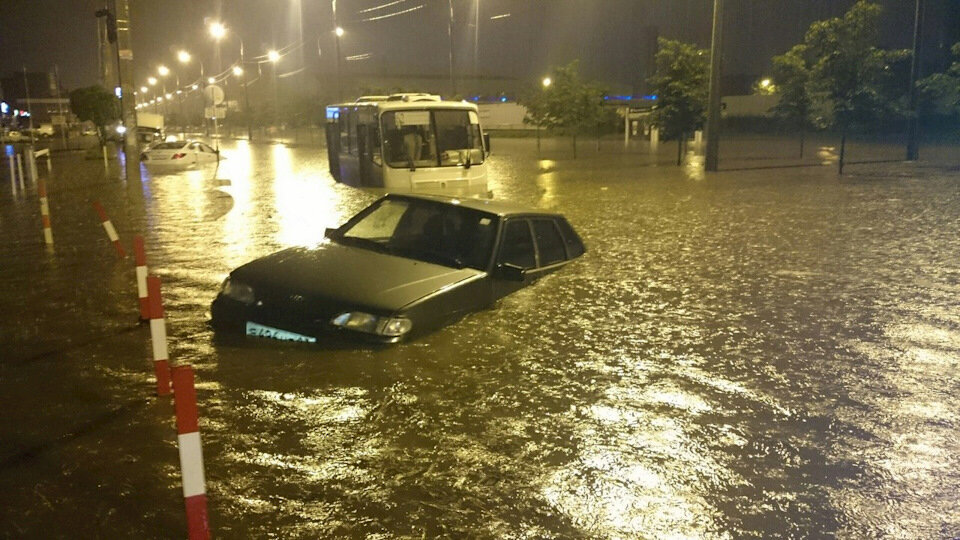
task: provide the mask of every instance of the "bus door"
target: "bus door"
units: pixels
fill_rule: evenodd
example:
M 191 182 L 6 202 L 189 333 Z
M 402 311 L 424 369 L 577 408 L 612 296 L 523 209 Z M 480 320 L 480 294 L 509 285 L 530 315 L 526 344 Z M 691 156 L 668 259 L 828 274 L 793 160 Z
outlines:
M 328 167 L 329 171 L 336 181 L 341 181 L 340 170 L 339 155 L 340 149 L 339 142 L 340 144 L 339 108 L 335 107 L 328 107 L 326 110 L 326 118 L 325 131 L 328 160 Z

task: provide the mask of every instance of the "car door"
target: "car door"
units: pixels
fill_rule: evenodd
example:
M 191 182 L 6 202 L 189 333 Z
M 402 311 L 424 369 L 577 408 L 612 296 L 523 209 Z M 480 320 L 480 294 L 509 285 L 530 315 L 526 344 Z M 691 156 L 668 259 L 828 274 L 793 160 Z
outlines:
M 198 161 L 202 163 L 211 163 L 217 160 L 217 154 L 215 150 L 209 146 L 200 142 L 198 145 Z
M 533 235 L 528 219 L 520 217 L 507 219 L 502 228 L 496 261 L 494 266 L 493 295 L 495 300 L 513 292 L 527 285 L 536 278 L 528 272 L 536 270 L 537 262 L 535 245 L 533 239 Z M 521 279 L 517 279 L 517 273 L 506 267 L 523 269 L 525 274 Z

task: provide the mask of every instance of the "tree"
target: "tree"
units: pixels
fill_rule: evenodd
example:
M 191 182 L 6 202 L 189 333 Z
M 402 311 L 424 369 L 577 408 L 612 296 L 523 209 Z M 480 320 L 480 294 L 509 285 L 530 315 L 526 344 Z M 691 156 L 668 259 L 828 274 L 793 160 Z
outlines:
M 558 68 L 554 71 L 551 84 L 531 93 L 524 101 L 528 112 L 523 122 L 543 127 L 556 129 L 572 136 L 574 159 L 577 157 L 577 135 L 586 129 L 600 125 L 608 114 L 603 107 L 604 88 L 598 84 L 582 80 L 579 71 L 578 61 L 574 61 L 569 64 Z
M 879 36 L 879 20 L 882 10 L 880 6 L 865 0 L 860 0 L 843 16 L 813 23 L 804 36 L 805 51 L 810 69 L 809 89 L 830 105 L 831 118 L 829 123 L 841 131 L 841 151 L 839 167 L 842 173 L 846 137 L 848 130 L 857 127 L 867 127 L 879 120 L 884 120 L 902 114 L 902 97 L 907 85 L 898 81 L 900 69 L 893 69 L 909 57 L 909 51 L 901 50 L 890 51 L 877 48 L 874 44 Z
M 960 41 L 952 46 L 951 50 L 954 60 L 945 72 L 933 74 L 918 81 L 918 86 L 920 97 L 921 112 L 925 115 L 936 115 L 946 117 L 955 117 L 960 114 Z
M 810 117 L 812 109 L 812 101 L 808 87 L 810 79 L 810 69 L 806 60 L 806 46 L 801 44 L 795 46 L 782 55 L 773 57 L 772 61 L 773 69 L 773 77 L 780 96 L 779 102 L 773 109 L 774 115 L 797 127 L 800 131 L 800 158 L 803 159 L 805 133 L 806 127 L 810 121 Z
M 683 142 L 687 135 L 703 125 L 707 106 L 709 74 L 709 52 L 682 41 L 659 38 L 656 58 L 656 74 L 649 79 L 653 93 L 657 95 L 657 106 L 653 113 L 654 120 L 661 129 L 664 139 L 678 138 L 678 156 L 681 155 Z
M 90 121 L 97 127 L 99 140 L 102 146 L 105 140 L 107 126 L 120 119 L 119 102 L 116 97 L 101 86 L 95 85 L 88 87 L 80 88 L 72 91 L 69 96 L 71 111 L 82 121 Z

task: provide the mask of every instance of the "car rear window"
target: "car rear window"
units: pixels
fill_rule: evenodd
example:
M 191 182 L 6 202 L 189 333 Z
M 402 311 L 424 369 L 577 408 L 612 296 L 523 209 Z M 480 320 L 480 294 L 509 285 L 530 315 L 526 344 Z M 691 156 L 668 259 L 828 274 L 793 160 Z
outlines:
M 532 221 L 540 257 L 540 266 L 545 266 L 564 261 L 566 257 L 564 245 L 564 241 L 559 232 L 552 219 L 536 219 Z
M 572 259 L 581 256 L 585 251 L 584 245 L 577 234 L 566 220 L 562 217 L 557 219 L 557 223 L 563 235 L 567 251 L 567 258 Z

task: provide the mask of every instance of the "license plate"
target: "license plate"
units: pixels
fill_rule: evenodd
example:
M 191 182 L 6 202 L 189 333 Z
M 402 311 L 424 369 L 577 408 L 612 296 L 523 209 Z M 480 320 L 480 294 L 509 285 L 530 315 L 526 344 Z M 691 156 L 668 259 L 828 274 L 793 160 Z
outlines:
M 246 322 L 246 336 L 265 337 L 285 341 L 291 341 L 313 343 L 317 342 L 316 338 L 299 334 L 292 332 L 263 325 L 252 322 Z

